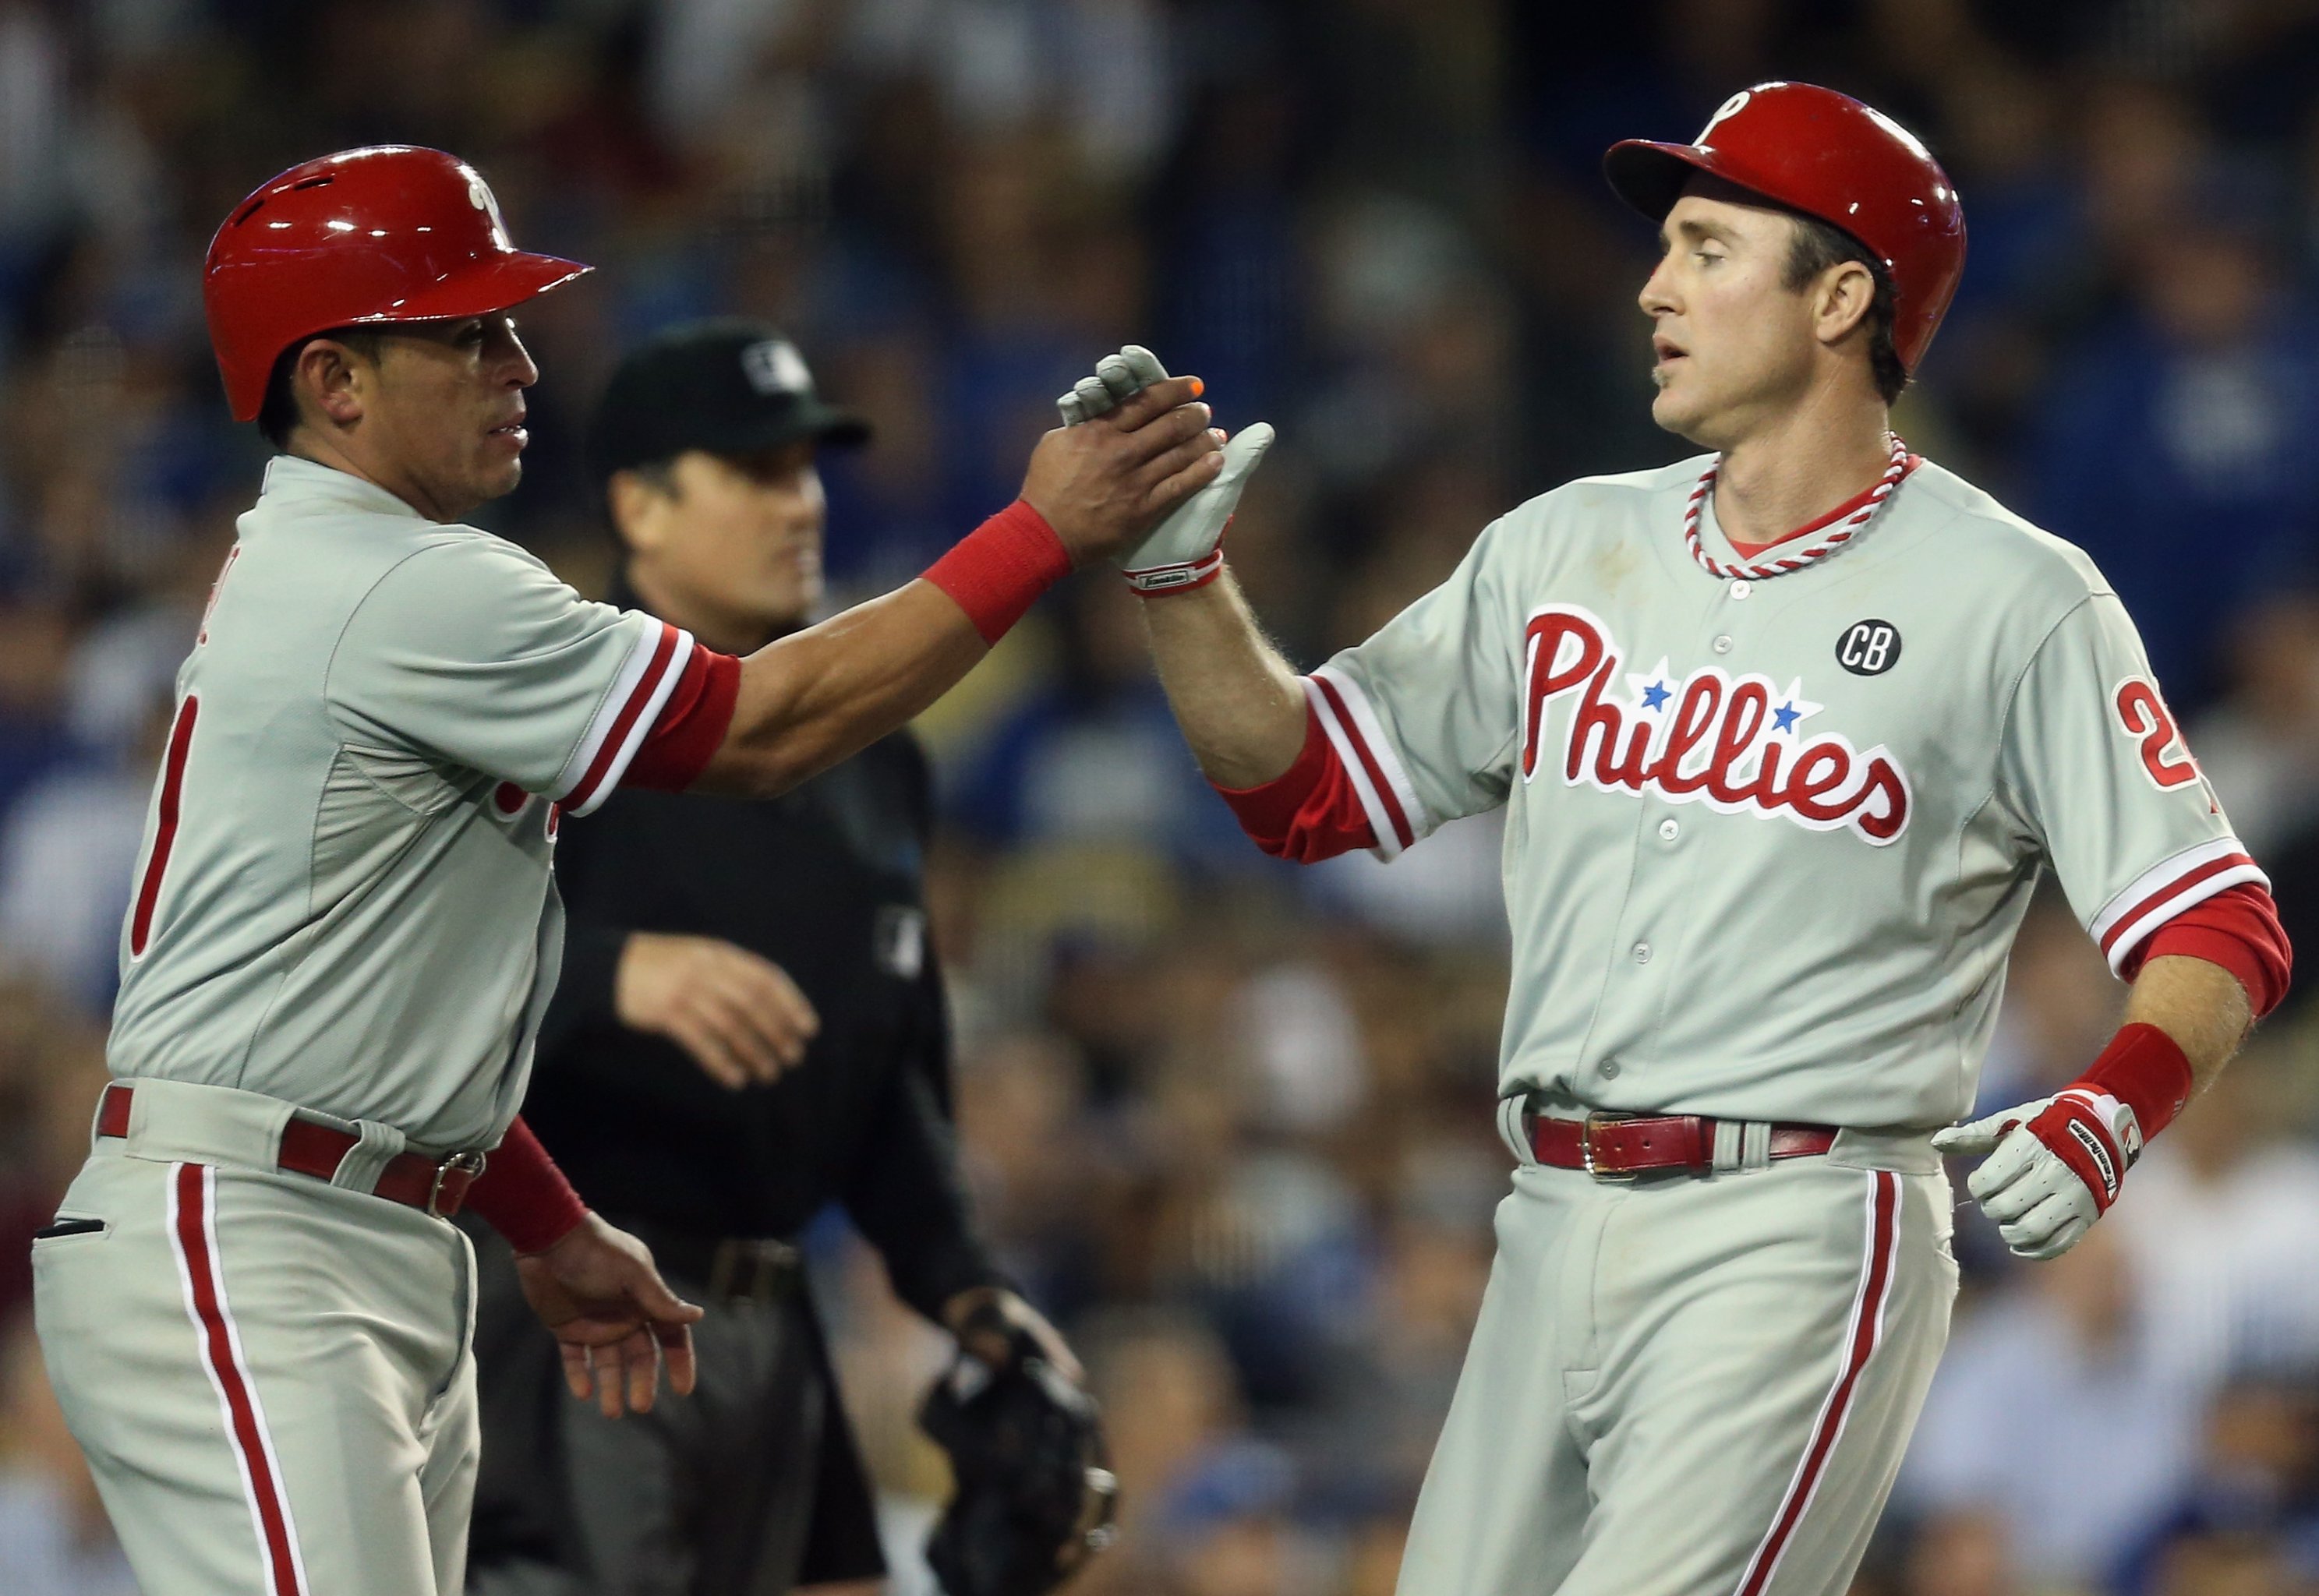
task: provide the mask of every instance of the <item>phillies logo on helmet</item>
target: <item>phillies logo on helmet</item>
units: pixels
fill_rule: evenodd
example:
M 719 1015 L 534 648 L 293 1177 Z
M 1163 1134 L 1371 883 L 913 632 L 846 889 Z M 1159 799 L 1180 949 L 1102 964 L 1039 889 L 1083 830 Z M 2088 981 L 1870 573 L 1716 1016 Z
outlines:
M 511 248 L 501 213 L 495 197 L 480 176 L 469 170 L 467 174 L 467 189 L 470 203 L 487 219 L 492 241 L 501 249 Z
M 1717 126 L 1746 107 L 1752 96 L 1752 91 L 1743 89 L 1729 96 L 1710 118 L 1693 142 L 1700 147 L 1708 145 Z
M 1521 769 L 1526 782 L 1536 777 L 1548 704 L 1567 697 L 1573 705 L 1560 746 L 1566 784 L 1706 805 L 1716 811 L 1781 817 L 1810 830 L 1850 829 L 1879 847 L 1902 835 L 1911 810 L 1909 783 L 1898 761 L 1881 744 L 1862 752 L 1838 733 L 1807 736 L 1801 724 L 1825 708 L 1804 698 L 1800 679 L 1782 690 L 1762 674 L 1733 675 L 1703 666 L 1675 681 L 1663 661 L 1650 672 L 1624 673 L 1624 695 L 1613 690 L 1621 676 L 1621 653 L 1605 623 L 1583 608 L 1554 605 L 1535 612 L 1525 631 L 1526 699 Z

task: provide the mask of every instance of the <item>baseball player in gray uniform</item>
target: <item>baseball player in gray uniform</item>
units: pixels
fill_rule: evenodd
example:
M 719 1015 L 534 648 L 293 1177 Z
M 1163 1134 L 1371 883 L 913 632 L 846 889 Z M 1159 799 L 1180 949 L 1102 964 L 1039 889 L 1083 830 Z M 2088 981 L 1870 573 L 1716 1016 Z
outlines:
M 736 660 L 649 616 L 583 601 L 528 553 L 456 520 L 519 481 L 525 390 L 537 376 L 505 310 L 585 268 L 513 249 L 482 178 L 441 152 L 396 147 L 349 151 L 284 172 L 239 205 L 212 241 L 204 282 L 211 330 L 233 409 L 279 446 L 186 659 L 121 948 L 122 978 L 92 1154 L 34 1249 L 38 1329 L 50 1373 L 147 1596 L 406 1596 L 459 1589 L 476 1455 L 472 1252 L 447 1217 L 468 1197 L 521 1254 L 526 1295 L 563 1341 L 569 1383 L 614 1413 L 651 1402 L 661 1347 L 679 1390 L 690 1385 L 689 1307 L 667 1293 L 642 1248 L 586 1211 L 516 1117 L 563 934 L 550 866 L 558 829 L 624 783 L 772 794 L 887 734 L 959 678 L 1072 560 L 1138 535 L 1217 474 L 1220 442 L 1190 380 L 1154 389 L 1116 427 L 1057 431 L 1037 449 L 1020 500 L 900 591 Z
M 1489 525 L 1453 577 L 1371 637 L 1300 681 L 1265 642 L 1223 571 L 1217 539 L 1269 429 L 1235 437 L 1221 479 L 1126 557 L 1174 709 L 1204 769 L 1268 851 L 1304 860 L 1364 845 L 1390 859 L 1448 820 L 1502 806 L 1513 971 L 1502 1038 L 1500 1125 L 1520 1165 L 1496 1220 L 1499 1253 L 1463 1375 L 1416 1510 L 1399 1585 L 1403 1596 L 1831 1596 L 1846 1589 L 1882 1505 L 1944 1341 L 1956 1280 L 1942 1151 L 1987 1155 L 1970 1187 L 2017 1253 L 2047 1258 L 2070 1247 L 2116 1198 L 2127 1167 L 2284 989 L 2288 955 L 2266 888 L 2179 736 L 2128 618 L 2090 561 L 1893 437 L 1887 408 L 1925 349 L 1963 272 L 1959 201 L 1926 149 L 1885 116 L 1824 88 L 1774 82 L 1733 96 L 1692 145 L 1621 143 L 1606 160 L 1614 189 L 1662 227 L 1662 257 L 1639 295 L 1654 329 L 1656 421 L 1710 453 L 1656 471 L 1572 482 Z M 2040 872 L 2051 870 L 2132 993 L 2119 1036 L 2068 1089 L 1965 1127 L 2013 940 Z M 1099 414 L 1160 374 L 1145 351 L 1128 349 L 1064 400 L 1067 418 Z

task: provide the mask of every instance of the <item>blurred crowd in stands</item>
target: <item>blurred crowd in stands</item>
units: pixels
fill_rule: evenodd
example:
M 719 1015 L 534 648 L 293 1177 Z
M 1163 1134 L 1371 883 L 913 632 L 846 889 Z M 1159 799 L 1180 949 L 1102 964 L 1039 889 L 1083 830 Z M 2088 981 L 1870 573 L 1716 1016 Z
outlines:
M 1009 498 L 1056 392 L 1126 339 L 1205 376 L 1221 423 L 1282 428 L 1232 532 L 1233 566 L 1267 623 L 1304 665 L 1359 638 L 1442 576 L 1495 513 L 1571 475 L 1651 465 L 1691 452 L 1647 421 L 1647 225 L 1614 207 L 1596 163 L 1616 136 L 1688 137 L 1734 88 L 1785 75 L 1853 91 L 1922 132 L 1958 182 L 1972 238 L 1963 293 L 1896 421 L 1912 444 L 2093 553 L 2135 612 L 2172 702 L 2305 954 L 2319 949 L 2319 39 L 2314 0 L 1659 0 L 1587 7 L 1500 0 L 0 0 L 0 1564 L 15 1596 L 108 1596 L 131 1587 L 37 1368 L 23 1243 L 80 1158 L 98 1085 L 116 939 L 174 672 L 264 454 L 227 416 L 203 338 L 197 269 L 211 228 L 261 178 L 322 150 L 386 140 L 448 147 L 484 170 L 519 241 L 600 267 L 520 317 L 540 367 L 526 483 L 483 518 L 591 590 L 609 570 L 609 540 L 578 468 L 579 419 L 625 343 L 678 318 L 740 311 L 790 329 L 833 397 L 873 419 L 875 446 L 828 462 L 833 584 L 851 599 L 893 585 Z M 1075 1588 L 1091 1596 L 1381 1596 L 1484 1281 L 1509 1160 L 1491 1128 L 1504 940 L 1491 823 L 1456 825 L 1388 868 L 1359 856 L 1299 874 L 1249 849 L 1185 755 L 1147 666 L 1132 599 L 1100 576 L 1069 586 L 927 721 L 950 820 L 932 883 L 960 1032 L 959 1112 L 983 1213 L 1009 1267 L 1077 1340 L 1108 1410 L 1126 1501 L 1122 1540 Z M 2277 1596 L 2319 1591 L 2319 1005 L 2295 1000 L 2142 1164 L 2115 1214 L 2064 1260 L 2028 1268 L 1964 1217 L 1965 1299 L 1914 1451 L 1858 1591 L 1881 1596 Z M 943 1490 L 911 1406 L 944 1354 L 835 1217 L 815 1232 L 836 1345 L 901 1546 Z M 2122 994 L 2057 897 L 2024 931 L 1984 1100 L 2011 1102 L 2074 1076 L 2111 1030 Z

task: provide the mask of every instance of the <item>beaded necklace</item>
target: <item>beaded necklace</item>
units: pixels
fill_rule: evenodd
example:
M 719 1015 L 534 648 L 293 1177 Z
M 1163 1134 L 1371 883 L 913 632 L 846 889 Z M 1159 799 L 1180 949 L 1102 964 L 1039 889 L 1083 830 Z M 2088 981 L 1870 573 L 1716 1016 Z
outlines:
M 1699 530 L 1702 505 L 1712 490 L 1720 468 L 1720 455 L 1708 467 L 1690 498 L 1685 514 L 1684 533 L 1692 557 L 1704 570 L 1719 579 L 1765 580 L 1802 569 L 1841 549 L 1863 530 L 1890 497 L 1908 469 L 1908 448 L 1899 435 L 1888 432 L 1891 453 L 1887 470 L 1861 509 L 1828 528 L 1801 548 L 1788 550 L 1785 545 L 1778 556 L 1746 565 L 1728 565 L 1711 557 L 1703 547 Z

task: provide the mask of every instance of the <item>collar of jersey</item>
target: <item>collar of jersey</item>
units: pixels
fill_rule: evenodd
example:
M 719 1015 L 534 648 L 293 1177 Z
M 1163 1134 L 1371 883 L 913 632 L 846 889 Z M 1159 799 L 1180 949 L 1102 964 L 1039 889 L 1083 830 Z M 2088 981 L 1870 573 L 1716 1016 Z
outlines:
M 261 500 L 323 502 L 375 513 L 425 519 L 420 511 L 385 489 L 350 473 L 304 458 L 285 454 L 274 456 L 267 464 L 261 492 Z
M 1719 472 L 1720 455 L 1712 457 L 1710 470 L 1699 480 L 1702 492 L 1696 524 L 1701 543 L 1692 557 L 1719 581 L 1742 575 L 1762 582 L 1820 562 L 1870 528 L 1895 489 L 1923 464 L 1923 458 L 1909 451 L 1897 434 L 1887 433 L 1896 457 L 1887 475 L 1863 491 L 1809 523 L 1762 546 L 1753 555 L 1742 554 L 1721 527 L 1713 510 L 1711 483 Z M 1793 553 L 1793 546 L 1815 534 L 1819 534 L 1872 505 L 1874 509 L 1837 540 L 1809 549 L 1800 562 L 1781 569 L 1782 549 Z

